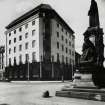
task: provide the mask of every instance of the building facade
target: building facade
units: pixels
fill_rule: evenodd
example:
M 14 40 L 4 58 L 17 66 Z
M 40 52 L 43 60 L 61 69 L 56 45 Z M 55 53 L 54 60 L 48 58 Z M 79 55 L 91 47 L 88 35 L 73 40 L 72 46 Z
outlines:
M 78 66 L 80 62 L 81 55 L 77 52 L 75 52 L 75 65 Z
M 69 27 L 65 21 L 57 14 L 57 12 L 48 5 L 44 4 L 41 4 L 32 10 L 28 12 L 22 16 L 10 23 L 6 28 L 7 29 L 6 34 L 6 66 L 7 68 L 10 64 L 11 65 L 13 66 L 15 62 L 18 66 L 19 65 L 21 61 L 24 65 L 27 61 L 31 63 L 34 61 L 37 62 L 57 62 L 62 63 L 75 65 L 75 38 L 73 30 Z
M 5 47 L 4 46 L 0 46 L 0 80 L 3 80 L 4 78 L 5 67 L 4 64 L 4 59 Z

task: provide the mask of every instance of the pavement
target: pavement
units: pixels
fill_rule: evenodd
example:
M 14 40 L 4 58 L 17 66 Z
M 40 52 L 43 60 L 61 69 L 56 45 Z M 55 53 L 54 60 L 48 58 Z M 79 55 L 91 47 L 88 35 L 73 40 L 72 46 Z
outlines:
M 66 83 L 71 82 L 71 80 L 69 81 L 10 81 L 13 83 L 64 83 L 62 82 Z
M 71 98 L 57 97 L 55 96 L 55 92 L 59 90 L 64 86 L 66 85 L 70 85 L 71 82 L 67 81 L 63 82 L 59 81 L 54 81 L 50 82 L 46 81 L 36 81 L 32 82 L 28 81 L 20 82 L 19 81 L 17 82 L 13 81 L 9 83 L 7 82 L 3 83 L 2 81 L 0 84 L 0 105 L 105 105 L 105 102 L 97 101 L 87 100 Z M 47 90 L 48 90 L 50 94 L 51 97 L 47 98 L 44 98 L 42 97 L 43 93 Z

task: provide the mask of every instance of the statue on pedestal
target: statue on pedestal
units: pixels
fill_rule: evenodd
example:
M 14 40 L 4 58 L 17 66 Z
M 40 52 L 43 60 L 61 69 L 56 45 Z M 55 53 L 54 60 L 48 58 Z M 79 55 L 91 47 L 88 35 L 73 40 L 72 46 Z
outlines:
M 89 23 L 90 27 L 100 26 L 98 25 L 100 25 L 99 20 L 99 16 L 97 4 L 95 1 L 96 0 L 91 0 L 91 4 L 90 9 L 88 13 L 89 19 Z
M 104 70 L 103 66 L 104 56 L 104 51 L 103 36 L 103 31 L 100 27 L 99 16 L 97 4 L 95 0 L 91 0 L 91 4 L 90 9 L 88 13 L 89 19 L 89 26 L 87 30 L 85 31 L 84 35 L 84 39 L 83 50 L 82 48 L 83 53 L 81 57 L 79 67 L 78 69 L 81 74 L 81 75 L 85 74 L 86 75 L 88 74 L 92 75 L 92 80 L 95 86 L 100 87 L 105 87 L 105 85 L 103 85 L 103 81 L 101 84 L 102 79 L 101 75 L 103 75 L 104 71 L 102 70 Z M 100 73 L 100 77 L 99 75 Z M 81 77 L 82 79 L 82 75 Z
M 65 86 L 61 91 L 57 91 L 56 94 L 58 96 L 68 97 L 77 98 L 92 100 L 97 100 L 97 96 L 99 97 L 98 100 L 100 100 L 105 101 L 105 89 L 101 89 L 104 88 L 105 88 L 105 68 L 103 66 L 104 56 L 104 52 L 103 35 L 103 30 L 104 29 L 100 28 L 99 20 L 98 9 L 97 4 L 95 0 L 91 0 L 91 4 L 90 9 L 88 13 L 89 19 L 89 26 L 83 35 L 84 35 L 84 40 L 83 49 L 82 47 L 83 54 L 81 56 L 80 61 L 77 67 L 76 68 L 76 72 L 74 74 L 74 79 L 72 83 L 72 86 Z

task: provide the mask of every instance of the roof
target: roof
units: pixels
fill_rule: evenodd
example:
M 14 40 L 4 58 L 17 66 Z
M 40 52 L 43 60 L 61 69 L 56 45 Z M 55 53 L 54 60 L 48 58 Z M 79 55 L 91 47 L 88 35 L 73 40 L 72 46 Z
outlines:
M 53 14 L 54 12 L 54 16 L 55 14 L 60 20 L 61 21 L 63 22 L 66 27 L 70 30 L 71 30 L 72 33 L 74 33 L 74 32 L 64 20 L 59 16 L 57 12 L 53 9 L 52 8 L 50 5 L 46 4 L 41 4 L 39 5 L 33 9 L 21 16 L 13 21 L 8 25 L 7 24 L 6 29 L 9 29 L 21 22 L 30 17 L 34 15 L 40 11 L 41 9 L 45 10 L 44 9 L 50 10 Z

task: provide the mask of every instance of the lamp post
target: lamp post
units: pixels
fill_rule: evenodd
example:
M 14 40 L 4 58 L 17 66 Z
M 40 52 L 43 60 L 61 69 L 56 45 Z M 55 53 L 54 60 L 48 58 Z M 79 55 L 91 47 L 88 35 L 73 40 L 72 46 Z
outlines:
M 74 73 L 73 68 L 73 61 L 71 65 L 72 67 L 72 81 L 73 79 L 73 73 L 74 75 L 73 71 Z
M 1 60 L 1 64 L 2 74 L 2 79 L 1 77 L 2 81 L 4 78 L 4 74 L 3 76 L 4 70 L 4 56 L 3 55 L 5 51 L 5 47 L 3 46 L 0 47 Z
M 51 66 L 52 74 L 52 80 L 54 77 L 54 69 L 53 64 L 54 56 L 51 56 L 51 62 L 52 68 Z
M 29 65 L 29 55 L 28 58 L 28 82 L 30 78 L 30 74 Z
M 42 57 L 41 55 L 40 64 L 40 80 L 42 77 Z

